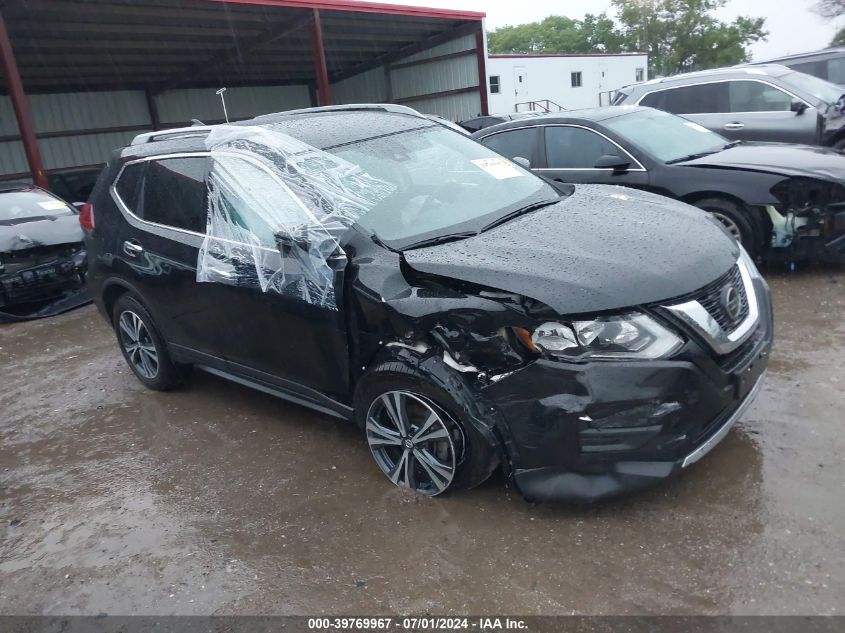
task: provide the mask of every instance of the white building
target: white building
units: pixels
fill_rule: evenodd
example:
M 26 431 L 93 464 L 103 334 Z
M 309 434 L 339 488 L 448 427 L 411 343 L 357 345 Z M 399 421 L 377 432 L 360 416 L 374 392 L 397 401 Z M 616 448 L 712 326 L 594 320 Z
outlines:
M 488 56 L 487 71 L 489 82 L 489 109 L 492 114 L 532 110 L 531 102 L 552 101 L 550 110 L 557 111 L 556 104 L 568 110 L 608 105 L 610 93 L 624 86 L 647 80 L 648 56 L 642 53 L 574 55 L 561 54 L 543 55 L 525 55 L 509 54 Z

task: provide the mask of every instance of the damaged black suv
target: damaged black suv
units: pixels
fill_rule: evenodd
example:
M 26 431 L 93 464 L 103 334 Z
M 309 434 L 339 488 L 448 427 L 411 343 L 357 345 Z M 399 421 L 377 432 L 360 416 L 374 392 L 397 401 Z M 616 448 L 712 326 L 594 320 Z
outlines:
M 177 386 L 190 365 L 360 424 L 378 468 L 395 484 L 428 496 L 479 484 L 500 466 L 527 498 L 593 500 L 647 486 L 695 462 L 722 439 L 760 389 L 773 336 L 769 290 L 748 256 L 717 222 L 693 207 L 650 194 L 609 186 L 554 186 L 474 141 L 401 106 L 347 106 L 269 115 L 236 124 L 144 134 L 110 160 L 93 193 L 85 230 L 89 257 L 88 281 L 101 311 L 114 327 L 121 350 L 138 379 L 153 390 Z

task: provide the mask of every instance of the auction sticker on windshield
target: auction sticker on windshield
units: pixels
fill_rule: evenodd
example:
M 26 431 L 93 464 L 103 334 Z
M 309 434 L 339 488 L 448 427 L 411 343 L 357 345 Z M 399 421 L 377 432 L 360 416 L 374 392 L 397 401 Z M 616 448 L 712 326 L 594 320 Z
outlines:
M 709 133 L 710 131 L 706 128 L 696 123 L 689 121 L 684 121 L 684 125 L 696 131 L 703 133 Z
M 49 200 L 47 201 L 39 202 L 38 205 L 46 210 L 56 211 L 57 210 L 63 210 L 68 208 L 66 204 L 58 200 Z
M 470 161 L 475 165 L 498 180 L 500 180 L 523 176 L 524 174 L 508 161 L 502 158 L 495 157 L 491 158 L 478 159 Z

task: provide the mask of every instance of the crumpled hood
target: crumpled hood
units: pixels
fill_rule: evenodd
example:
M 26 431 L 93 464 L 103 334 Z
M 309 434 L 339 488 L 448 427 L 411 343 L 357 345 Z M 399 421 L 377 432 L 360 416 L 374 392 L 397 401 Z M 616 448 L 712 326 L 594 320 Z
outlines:
M 54 215 L 25 218 L 0 219 L 0 252 L 28 249 L 33 247 L 82 242 L 83 234 L 76 214 L 69 211 L 67 215 Z
M 678 163 L 679 165 L 724 168 L 742 169 L 788 176 L 802 176 L 822 178 L 845 183 L 845 155 L 836 150 L 821 147 L 775 143 L 753 143 L 747 142 L 719 152 L 689 161 Z
M 621 187 L 594 185 L 577 185 L 573 194 L 557 203 L 522 216 L 475 237 L 432 247 L 405 251 L 403 255 L 410 266 L 418 271 L 456 279 L 523 295 L 543 302 L 562 315 L 612 310 L 674 298 L 701 288 L 721 276 L 733 265 L 738 255 L 738 246 L 709 215 L 686 204 L 652 194 Z

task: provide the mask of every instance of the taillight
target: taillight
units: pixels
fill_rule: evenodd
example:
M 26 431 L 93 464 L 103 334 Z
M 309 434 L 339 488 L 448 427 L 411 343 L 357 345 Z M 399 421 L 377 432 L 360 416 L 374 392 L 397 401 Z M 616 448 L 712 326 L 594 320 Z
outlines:
M 92 230 L 95 228 L 94 210 L 92 203 L 86 203 L 81 206 L 79 214 L 79 223 L 83 229 Z

